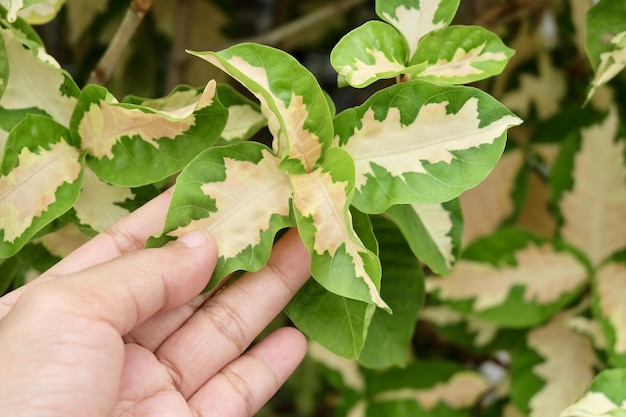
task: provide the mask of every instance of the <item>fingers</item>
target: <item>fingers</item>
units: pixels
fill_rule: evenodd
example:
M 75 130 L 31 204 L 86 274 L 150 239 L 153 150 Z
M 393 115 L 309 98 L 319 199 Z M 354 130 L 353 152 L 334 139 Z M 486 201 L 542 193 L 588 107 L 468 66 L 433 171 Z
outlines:
M 221 292 L 204 303 L 192 317 L 177 331 L 161 345 L 155 353 L 161 362 L 169 367 L 172 378 L 185 398 L 189 398 L 200 386 L 225 365 L 240 355 L 252 341 L 283 308 L 305 282 L 310 275 L 308 252 L 301 242 L 296 230 L 292 228 L 277 242 L 267 265 L 256 273 L 247 273 Z M 211 354 L 207 354 L 210 345 Z
M 291 328 L 283 328 L 273 333 L 249 351 L 225 367 L 198 390 L 189 401 L 190 408 L 203 417 L 230 417 L 251 416 L 255 413 L 269 400 L 302 360 L 306 351 L 306 341 L 304 337 L 298 330 Z
M 195 231 L 161 248 L 136 251 L 70 275 L 35 286 L 23 294 L 9 315 L 20 313 L 20 307 L 26 310 L 49 309 L 53 315 L 67 313 L 69 317 L 78 315 L 83 319 L 108 323 L 122 335 L 157 312 L 180 306 L 190 300 L 204 288 L 214 268 L 217 258 L 217 251 L 215 243 L 205 231 Z

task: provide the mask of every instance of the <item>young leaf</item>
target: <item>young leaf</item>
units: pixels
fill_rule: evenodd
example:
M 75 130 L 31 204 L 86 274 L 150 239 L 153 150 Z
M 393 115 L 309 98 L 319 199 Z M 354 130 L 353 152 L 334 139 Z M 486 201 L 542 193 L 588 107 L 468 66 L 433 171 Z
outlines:
M 496 163 L 503 150 L 507 129 L 522 122 L 490 96 L 474 88 L 439 86 L 421 81 L 411 81 L 390 87 L 375 94 L 361 106 L 346 110 L 335 118 L 336 144 L 342 147 L 354 158 L 356 167 L 356 190 L 353 204 L 360 210 L 367 213 L 381 213 L 392 205 L 412 203 L 438 203 L 451 200 L 484 179 Z
M 305 334 L 335 354 L 350 359 L 358 359 L 366 339 L 368 327 L 376 309 L 375 305 L 343 297 L 328 291 L 314 280 L 309 280 L 290 302 L 286 307 L 285 311 L 293 323 Z
M 623 140 L 616 140 L 619 122 L 616 109 L 612 109 L 601 123 L 581 129 L 581 146 L 574 158 L 574 166 L 571 174 L 574 182 L 573 189 L 562 194 L 560 207 L 564 220 L 561 232 L 563 238 L 583 251 L 588 257 L 593 265 L 598 265 L 613 253 L 626 247 L 626 225 L 623 221 L 623 214 L 626 210 L 626 171 L 624 156 L 625 145 Z
M 408 53 L 406 42 L 396 30 L 388 24 L 377 21 L 369 21 L 345 35 L 331 51 L 331 64 L 340 76 L 344 77 L 349 85 L 359 88 L 367 86 L 380 79 L 392 78 L 407 71 L 406 65 Z
M 626 369 L 609 369 L 601 372 L 595 377 L 588 388 L 588 392 L 577 401 L 559 414 L 559 417 L 623 417 L 626 413 Z
M 332 140 L 332 115 L 324 94 L 315 77 L 292 57 L 285 52 L 266 46 L 243 43 L 219 52 L 193 53 L 223 70 L 245 86 L 260 100 L 262 112 L 268 119 L 268 126 L 274 137 L 273 147 L 276 153 L 281 159 L 281 169 L 300 174 L 312 172 Z
M 382 308 L 388 309 L 379 292 L 381 272 L 378 257 L 365 247 L 353 229 L 349 205 L 353 190 L 354 168 L 350 156 L 341 149 L 331 148 L 326 152 L 321 167 L 311 173 L 290 176 L 294 192 L 293 205 L 301 238 L 311 254 L 311 271 L 313 276 L 320 284 L 333 293 L 346 297 L 375 304 Z
M 418 312 L 423 304 L 424 294 L 424 278 L 420 263 L 412 254 L 411 249 L 400 233 L 398 229 L 392 222 L 380 217 L 372 219 L 375 233 L 381 246 L 380 258 L 383 271 L 381 294 L 384 299 L 389 300 L 390 308 L 394 311 L 392 316 L 381 310 L 376 310 L 368 329 L 367 338 L 359 359 L 361 365 L 370 368 L 384 369 L 393 366 L 405 367 L 409 359 L 410 342 L 414 332 Z
M 416 257 L 423 261 L 436 274 L 445 275 L 449 273 L 453 263 L 457 259 L 460 249 L 462 229 L 462 217 L 458 200 L 451 200 L 450 202 L 439 204 L 423 204 L 399 205 L 390 207 L 385 213 L 398 227 Z
M 376 12 L 380 18 L 394 26 L 404 37 L 409 47 L 408 61 L 413 59 L 421 39 L 428 33 L 445 27 L 450 24 L 459 6 L 460 0 L 431 0 L 427 1 L 405 0 L 376 0 Z
M 464 313 L 472 312 L 476 317 L 509 327 L 526 327 L 542 322 L 568 303 L 581 292 L 588 278 L 588 272 L 585 266 L 572 254 L 554 246 L 547 241 L 517 230 L 508 230 L 478 241 L 466 249 L 463 259 L 458 262 L 448 277 L 432 277 L 426 281 L 426 289 L 441 300 L 445 300 L 454 308 Z
M 213 144 L 218 138 L 226 122 L 227 115 L 225 110 L 215 98 L 215 81 L 208 84 L 203 93 L 195 102 L 166 110 L 156 110 L 132 104 L 116 103 L 104 88 L 92 85 L 85 88 L 81 94 L 71 121 L 71 128 L 74 142 L 87 153 L 87 164 L 99 177 L 113 184 L 130 187 L 146 185 L 163 179 L 182 169 L 193 157 Z
M 31 24 L 43 24 L 48 22 L 54 18 L 66 0 L 0 0 L 0 6 L 1 6 L 7 9 L 7 19 L 11 22 L 15 22 L 18 16 L 24 19 Z
M 482 28 L 469 26 L 451 26 L 428 34 L 421 39 L 414 58 L 411 62 L 412 65 L 421 65 L 426 64 L 426 68 L 412 77 L 441 84 L 463 84 L 478 81 L 501 73 L 514 51 L 506 47 L 497 35 Z
M 219 249 L 219 260 L 209 287 L 214 287 L 227 275 L 236 270 L 257 271 L 267 262 L 277 231 L 293 225 L 290 215 L 290 200 L 293 192 L 287 175 L 278 169 L 279 160 L 263 145 L 251 142 L 244 142 L 239 144 L 209 149 L 198 155 L 183 171 L 178 177 L 166 219 L 163 234 L 160 238 L 149 241 L 150 245 L 162 244 L 174 237 L 179 237 L 191 230 L 201 228 L 206 230 L 216 239 Z
M 6 258 L 14 254 L 40 230 L 72 207 L 78 197 L 82 180 L 82 158 L 78 150 L 68 143 L 69 133 L 67 129 L 46 116 L 29 115 L 13 129 L 8 138 L 0 169 L 0 258 Z
M 588 101 L 600 85 L 604 85 L 622 70 L 626 64 L 626 4 L 620 1 L 610 0 L 601 0 L 587 12 L 586 27 L 586 49 L 588 56 L 595 71 L 595 76 L 591 83 L 591 87 L 587 99 Z
M 562 311 L 547 323 L 530 331 L 527 337 L 527 346 L 536 353 L 540 361 L 532 366 L 525 364 L 514 364 L 512 368 L 512 397 L 518 408 L 530 410 L 528 415 L 543 417 L 557 416 L 562 410 L 582 395 L 594 376 L 594 367 L 596 363 L 596 358 L 590 342 L 588 338 L 575 333 L 569 328 L 568 321 L 574 316 L 574 311 Z M 531 379 L 529 373 L 543 383 L 532 386 L 527 382 Z M 515 363 L 517 356 L 514 352 L 513 357 Z

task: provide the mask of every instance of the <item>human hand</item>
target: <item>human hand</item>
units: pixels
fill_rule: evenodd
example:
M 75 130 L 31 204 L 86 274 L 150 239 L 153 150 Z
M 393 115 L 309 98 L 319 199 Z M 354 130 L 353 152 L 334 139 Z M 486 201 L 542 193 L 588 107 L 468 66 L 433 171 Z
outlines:
M 196 296 L 205 286 L 217 260 L 215 243 L 206 233 L 198 231 L 158 249 L 142 249 L 145 239 L 156 232 L 165 215 L 170 195 L 168 191 L 93 239 L 31 283 L 0 298 L 0 415 L 38 417 L 59 416 L 157 416 L 161 417 L 208 416 L 251 416 L 270 398 L 300 362 L 306 350 L 306 341 L 300 332 L 291 328 L 280 329 L 247 351 L 249 344 L 282 309 L 309 276 L 309 257 L 296 232 L 290 230 L 276 245 L 268 264 L 261 271 L 246 274 L 219 293 Z

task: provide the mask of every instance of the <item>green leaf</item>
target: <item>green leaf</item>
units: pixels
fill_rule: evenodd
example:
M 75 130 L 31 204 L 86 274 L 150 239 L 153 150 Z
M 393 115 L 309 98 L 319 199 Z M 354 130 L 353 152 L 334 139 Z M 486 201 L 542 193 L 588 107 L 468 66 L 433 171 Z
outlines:
M 168 101 L 159 103 L 160 107 L 168 110 L 157 110 L 133 104 L 117 103 L 104 88 L 92 85 L 85 88 L 81 94 L 71 122 L 71 128 L 74 142 L 87 154 L 87 164 L 99 177 L 110 183 L 122 186 L 135 187 L 152 183 L 163 179 L 180 170 L 199 153 L 208 148 L 218 139 L 226 122 L 227 114 L 223 107 L 215 97 L 215 82 L 211 81 L 207 86 L 202 95 L 190 103 L 180 102 L 181 107 L 168 105 Z
M 332 148 L 326 152 L 321 166 L 313 172 L 290 177 L 294 192 L 293 205 L 299 232 L 303 242 L 311 254 L 311 271 L 313 276 L 320 284 L 333 293 L 346 297 L 375 304 L 382 308 L 389 309 L 379 294 L 381 272 L 378 257 L 365 247 L 353 229 L 349 205 L 353 189 L 354 169 L 350 156 L 344 150 Z
M 457 198 L 446 203 L 436 204 L 412 204 L 391 206 L 385 213 L 398 227 L 400 231 L 409 244 L 412 251 L 418 258 L 425 262 L 431 270 L 437 274 L 444 275 L 448 274 L 459 255 L 463 226 L 461 208 Z
M 409 47 L 409 53 L 408 57 L 410 61 L 415 54 L 421 39 L 428 33 L 446 27 L 452 20 L 459 6 L 460 0 L 376 0 L 376 11 L 379 17 L 394 26 L 404 37 Z
M 274 137 L 273 149 L 281 159 L 281 169 L 300 174 L 312 172 L 317 166 L 325 150 L 329 147 L 332 140 L 332 115 L 324 93 L 313 75 L 286 52 L 262 45 L 243 43 L 219 52 L 193 52 L 193 54 L 207 60 L 230 75 L 245 86 L 260 100 L 262 112 L 268 119 L 268 126 Z
M 626 413 L 626 369 L 619 368 L 601 371 L 593 380 L 586 394 L 581 398 L 561 413 L 558 417 L 624 417 Z
M 522 122 L 494 99 L 481 91 L 468 87 L 439 86 L 421 81 L 411 81 L 390 87 L 375 94 L 362 105 L 342 112 L 335 119 L 336 143 L 348 152 L 355 159 L 356 173 L 356 190 L 353 204 L 362 211 L 368 213 L 381 213 L 393 205 L 416 203 L 439 203 L 450 200 L 482 181 L 495 165 L 503 151 L 507 129 Z
M 549 241 L 520 230 L 506 230 L 479 240 L 466 249 L 462 259 L 457 263 L 449 276 L 426 279 L 427 289 L 436 297 L 462 313 L 470 313 L 477 317 L 503 326 L 514 327 L 528 327 L 544 321 L 579 295 L 588 283 L 589 273 L 587 266 L 571 251 Z
M 405 72 L 408 53 L 406 42 L 394 28 L 385 23 L 377 21 L 369 21 L 345 35 L 331 51 L 331 64 L 341 77 L 345 77 L 348 84 L 357 88 L 365 87 L 380 79 L 392 78 Z
M 7 18 L 10 22 L 16 21 L 18 16 L 26 20 L 31 24 L 41 24 L 46 23 L 53 19 L 66 0 L 0 0 L 0 6 L 6 8 L 8 13 Z
M 67 129 L 46 116 L 29 115 L 13 129 L 8 138 L 0 169 L 0 194 L 1 198 L 0 213 L 0 259 L 12 256 L 40 230 L 72 207 L 78 197 L 81 188 L 83 159 L 78 150 L 68 143 L 69 133 Z
M 597 88 L 609 81 L 626 66 L 626 3 L 619 0 L 601 0 L 588 11 L 586 19 L 586 52 L 595 71 L 595 76 L 591 83 L 591 87 L 588 95 L 587 100 L 592 96 Z
M 441 84 L 463 84 L 478 81 L 501 73 L 514 51 L 506 47 L 497 35 L 482 28 L 470 26 L 450 26 L 428 34 L 422 38 L 414 58 L 411 64 L 425 66 L 427 67 L 412 77 Z
M 206 150 L 197 156 L 178 177 L 166 219 L 162 237 L 149 240 L 149 246 L 159 245 L 195 229 L 206 229 L 216 240 L 219 251 L 219 260 L 208 287 L 213 288 L 227 275 L 237 270 L 255 271 L 264 266 L 268 259 L 277 231 L 294 225 L 290 215 L 290 201 L 292 191 L 287 174 L 278 169 L 279 159 L 264 145 L 251 142 L 244 142 L 238 144 Z
M 409 347 L 415 328 L 418 312 L 423 304 L 424 292 L 424 277 L 420 263 L 412 254 L 411 249 L 391 221 L 378 217 L 373 219 L 375 232 L 380 245 L 380 256 L 383 273 L 381 292 L 382 297 L 389 301 L 389 305 L 395 314 L 390 315 L 380 310 L 376 311 L 369 328 L 365 345 L 359 359 L 359 363 L 365 367 L 382 369 L 394 366 L 406 367 L 409 357 Z
M 376 309 L 374 305 L 343 297 L 329 292 L 314 280 L 309 280 L 290 302 L 285 310 L 288 316 L 300 330 L 330 351 L 344 358 L 357 359 L 364 345 L 369 324 Z

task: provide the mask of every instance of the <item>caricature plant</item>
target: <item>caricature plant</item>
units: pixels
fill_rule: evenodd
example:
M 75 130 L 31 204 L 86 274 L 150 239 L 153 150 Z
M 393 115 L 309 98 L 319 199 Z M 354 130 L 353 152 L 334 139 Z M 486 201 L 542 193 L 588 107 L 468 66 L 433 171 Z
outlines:
M 375 10 L 380 20 L 371 20 L 342 37 L 329 57 L 345 89 L 371 87 L 381 79 L 396 81 L 377 91 L 361 104 L 338 113 L 313 74 L 285 51 L 245 42 L 218 52 L 189 52 L 228 74 L 257 98 L 252 102 L 228 86 L 209 81 L 203 89 L 180 85 L 160 100 L 129 96 L 119 101 L 104 87 L 89 84 L 80 89 L 69 74 L 55 63 L 30 25 L 54 18 L 63 0 L 0 0 L 0 144 L 3 149 L 0 171 L 0 290 L 17 287 L 71 250 L 163 190 L 172 177 L 177 179 L 162 233 L 149 239 L 147 246 L 160 246 L 194 228 L 204 228 L 216 238 L 220 255 L 210 288 L 244 271 L 256 271 L 266 263 L 276 237 L 286 228 L 296 228 L 310 253 L 312 277 L 285 310 L 291 321 L 312 339 L 310 357 L 323 364 L 328 380 L 341 398 L 335 409 L 336 415 L 364 416 L 470 416 L 483 409 L 508 415 L 548 415 L 553 410 L 545 405 L 560 388 L 548 377 L 529 373 L 542 354 L 542 326 L 563 336 L 562 324 L 577 314 L 597 314 L 604 331 L 617 346 L 608 350 L 611 365 L 620 366 L 624 353 L 620 308 L 602 299 L 601 263 L 626 246 L 619 238 L 606 257 L 588 259 L 584 248 L 564 230 L 551 238 L 508 227 L 523 210 L 497 218 L 500 223 L 461 253 L 463 193 L 479 185 L 497 164 L 505 148 L 507 130 L 522 121 L 488 93 L 462 84 L 476 83 L 502 73 L 514 54 L 497 35 L 481 27 L 452 25 L 461 0 L 377 0 Z M 601 0 L 589 16 L 589 56 L 596 72 L 587 99 L 593 105 L 594 97 L 625 66 L 626 10 L 619 0 Z M 514 357 L 509 386 L 490 385 L 476 365 L 435 355 L 424 360 L 413 358 L 415 325 L 427 290 L 428 304 L 419 317 L 438 331 L 437 337 L 494 358 L 504 350 Z M 622 373 L 600 376 L 590 392 L 605 392 L 606 416 L 622 406 L 624 398 L 610 391 Z M 563 147 L 558 172 L 571 172 L 579 141 Z M 555 175 L 551 179 L 555 199 L 568 194 L 574 180 Z M 617 110 L 590 119 L 614 124 L 611 139 L 617 135 Z M 270 147 L 249 139 L 266 126 L 273 139 Z M 551 401 L 562 410 L 583 393 L 591 378 L 578 378 L 583 387 L 566 403 Z M 606 274 L 623 274 L 623 259 L 615 255 Z M 501 101 L 517 110 L 520 100 L 512 94 Z M 600 368 L 586 355 L 585 363 L 591 376 Z M 555 217 L 566 225 L 568 211 L 561 207 Z M 473 212 L 463 204 L 468 226 L 473 226 Z M 573 411 L 565 416 L 604 415 Z M 610 153 L 623 157 L 624 149 L 616 146 Z M 505 154 L 506 162 L 519 148 Z

